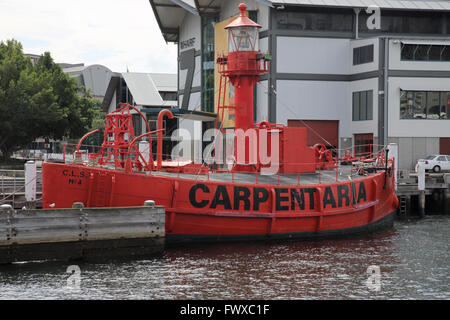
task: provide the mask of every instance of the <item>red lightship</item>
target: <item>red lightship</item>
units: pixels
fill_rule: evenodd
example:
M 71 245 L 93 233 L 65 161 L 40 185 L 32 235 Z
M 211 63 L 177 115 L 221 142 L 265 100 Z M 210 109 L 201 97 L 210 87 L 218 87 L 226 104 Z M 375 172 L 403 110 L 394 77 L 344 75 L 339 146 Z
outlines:
M 160 111 L 157 131 L 150 131 L 149 126 L 143 135 L 135 137 L 131 117 L 134 111 L 146 119 L 134 106 L 124 105 L 107 116 L 103 143 L 98 152 L 90 154 L 85 162 L 80 161 L 82 142 L 90 133 L 81 139 L 74 153 L 75 162 L 45 162 L 42 167 L 43 207 L 70 208 L 74 202 L 82 202 L 87 207 L 112 207 L 141 206 L 147 199 L 166 207 L 166 236 L 168 241 L 196 241 L 296 238 L 305 238 L 361 232 L 391 226 L 398 203 L 394 190 L 393 163 L 385 147 L 362 158 L 346 154 L 345 158 L 337 158 L 323 145 L 307 146 L 307 128 L 289 127 L 264 121 L 258 124 L 253 124 L 253 90 L 260 76 L 268 71 L 270 56 L 258 51 L 258 25 L 245 16 L 246 4 L 240 4 L 241 15 L 226 27 L 229 35 L 229 53 L 217 59 L 222 79 L 228 79 L 235 89 L 235 105 L 226 107 L 223 102 L 226 80 L 220 82 L 219 111 L 229 108 L 235 108 L 234 162 L 230 168 L 172 160 L 162 160 L 162 124 L 164 116 L 174 117 L 169 110 Z M 145 136 L 151 141 L 151 134 L 158 134 L 156 161 L 152 159 L 152 152 L 141 152 L 136 143 Z M 220 153 L 220 140 L 216 145 L 216 153 Z M 341 164 L 344 160 L 351 164 L 345 166 Z M 216 120 L 218 131 L 223 130 Z

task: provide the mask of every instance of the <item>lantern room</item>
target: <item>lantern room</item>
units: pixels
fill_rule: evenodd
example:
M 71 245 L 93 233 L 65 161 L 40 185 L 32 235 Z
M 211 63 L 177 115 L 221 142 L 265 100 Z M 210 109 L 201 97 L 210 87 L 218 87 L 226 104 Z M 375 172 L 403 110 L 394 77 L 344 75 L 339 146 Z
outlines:
M 224 28 L 228 30 L 228 52 L 251 51 L 259 51 L 258 40 L 259 38 L 258 33 L 258 29 L 262 27 L 247 17 L 245 13 L 247 6 L 242 2 L 238 7 L 240 11 L 240 16 Z

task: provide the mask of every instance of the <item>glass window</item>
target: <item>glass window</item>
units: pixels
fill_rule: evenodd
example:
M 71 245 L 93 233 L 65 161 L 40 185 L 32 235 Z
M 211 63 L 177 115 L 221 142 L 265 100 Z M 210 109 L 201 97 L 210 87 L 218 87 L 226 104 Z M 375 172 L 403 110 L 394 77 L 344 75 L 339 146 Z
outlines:
M 353 65 L 357 65 L 361 63 L 360 62 L 359 48 L 354 48 L 353 51 Z
M 178 93 L 174 92 L 161 91 L 160 94 L 162 99 L 166 101 L 168 100 L 172 100 L 176 101 L 177 99 L 177 94 Z
M 414 60 L 428 60 L 428 46 L 422 45 L 418 45 L 415 47 L 414 54 Z
M 385 10 L 381 10 L 381 32 L 384 33 L 399 33 L 422 34 L 442 34 L 442 13 L 428 12 L 424 11 L 418 12 L 402 12 Z M 359 30 L 362 32 L 370 32 L 379 33 L 380 30 L 369 30 L 367 27 L 367 19 L 369 16 L 363 9 L 359 15 Z
M 367 93 L 366 91 L 362 91 L 361 93 L 360 91 L 360 120 L 364 120 L 367 119 Z
M 414 92 L 412 91 L 401 91 L 400 108 L 400 118 L 403 119 L 409 119 L 413 118 L 414 102 Z
M 450 92 L 446 91 L 445 92 L 433 91 L 400 91 L 400 119 L 449 119 L 450 115 Z
M 401 50 L 401 59 L 404 60 L 432 61 L 450 61 L 450 46 L 438 45 L 431 45 L 409 44 L 403 44 Z
M 444 156 L 439 156 L 437 159 L 437 161 L 446 161 L 446 157 Z
M 352 109 L 353 113 L 352 118 L 353 121 L 364 120 L 373 120 L 373 90 L 369 90 L 367 91 L 353 92 L 352 99 Z
M 356 65 L 366 63 L 373 62 L 374 46 L 372 45 L 368 45 L 366 46 L 355 48 L 353 50 L 353 65 Z
M 258 35 L 258 31 L 256 27 L 238 27 L 234 28 L 229 28 L 229 52 L 238 51 L 258 51 L 258 43 L 257 39 Z
M 302 8 L 300 9 L 292 8 L 287 9 L 289 10 L 277 11 L 276 16 L 277 27 L 280 29 L 307 30 L 314 31 L 344 31 L 351 32 L 353 29 L 353 11 L 345 9 L 317 8 Z
M 368 91 L 367 92 L 367 120 L 372 120 L 373 118 L 373 92 L 374 91 L 370 90 Z
M 408 118 L 407 116 L 408 104 L 407 95 L 407 91 L 400 90 L 400 118 L 403 119 Z
M 444 46 L 432 45 L 429 48 L 429 52 L 428 54 L 429 60 L 433 61 L 437 61 L 441 60 L 441 52 Z
M 444 61 L 450 61 L 450 46 L 445 46 L 445 47 L 442 51 L 441 56 L 441 60 Z
M 201 47 L 202 55 L 202 89 L 201 93 L 202 97 L 202 111 L 213 112 L 214 110 L 214 59 L 214 23 L 218 20 L 217 16 L 213 15 L 202 15 L 202 19 L 201 23 L 202 27 L 202 49 Z
M 414 118 L 417 119 L 417 118 L 422 119 L 426 118 L 426 92 L 421 91 L 417 91 L 414 95 Z
M 414 58 L 415 45 L 409 44 L 403 44 L 401 50 L 401 59 L 404 60 L 413 60 Z
M 450 92 L 441 92 L 441 109 L 440 118 L 443 119 L 449 119 L 450 117 Z
M 356 121 L 360 119 L 359 114 L 359 104 L 360 106 L 359 97 L 360 97 L 359 92 L 353 92 L 353 121 Z
M 438 92 L 427 92 L 427 119 L 439 119 L 440 117 L 440 93 Z

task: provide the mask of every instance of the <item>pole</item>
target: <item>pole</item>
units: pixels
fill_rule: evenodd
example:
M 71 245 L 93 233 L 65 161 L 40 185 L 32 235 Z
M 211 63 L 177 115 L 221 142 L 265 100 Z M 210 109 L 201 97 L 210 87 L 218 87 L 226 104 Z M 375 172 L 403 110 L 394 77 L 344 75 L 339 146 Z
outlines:
M 27 208 L 35 208 L 36 194 L 36 163 L 33 161 L 27 161 L 25 164 L 25 196 L 26 204 Z
M 397 191 L 398 180 L 397 176 L 398 178 L 397 172 L 398 174 L 398 145 L 395 143 L 390 143 L 388 147 L 389 151 L 389 157 L 394 158 L 394 179 L 395 191 Z M 386 159 L 386 161 L 387 163 L 388 159 Z
M 419 213 L 421 217 L 425 217 L 425 169 L 422 163 L 420 161 L 418 164 L 418 180 L 419 200 Z

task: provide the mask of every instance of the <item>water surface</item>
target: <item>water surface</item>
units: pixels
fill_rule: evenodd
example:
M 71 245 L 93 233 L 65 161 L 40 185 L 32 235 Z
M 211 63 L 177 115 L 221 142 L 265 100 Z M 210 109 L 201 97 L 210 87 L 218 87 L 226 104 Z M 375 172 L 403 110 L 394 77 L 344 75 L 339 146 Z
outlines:
M 142 260 L 113 261 L 102 263 L 62 262 L 40 262 L 18 263 L 0 266 L 0 299 L 209 299 L 419 299 L 450 299 L 450 270 L 449 265 L 450 215 L 432 215 L 418 220 L 396 221 L 393 229 L 370 235 L 341 239 L 289 242 L 204 245 L 168 249 L 162 255 Z M 79 267 L 79 279 L 66 272 L 71 264 Z M 379 277 L 366 273 L 370 265 L 379 268 Z

